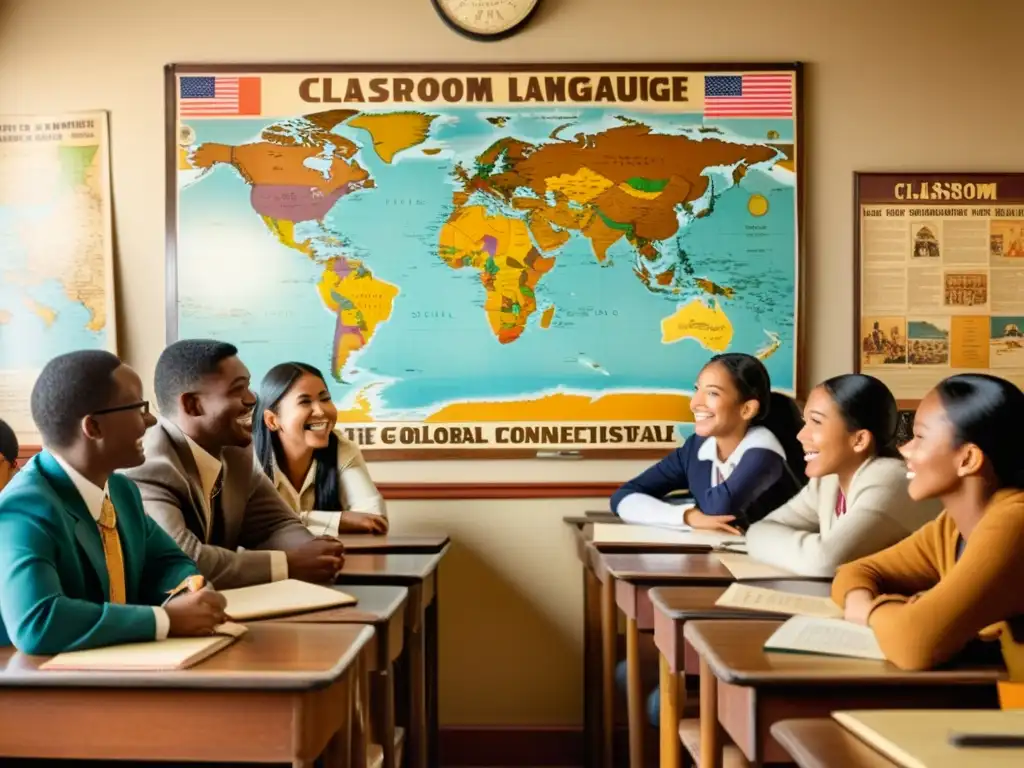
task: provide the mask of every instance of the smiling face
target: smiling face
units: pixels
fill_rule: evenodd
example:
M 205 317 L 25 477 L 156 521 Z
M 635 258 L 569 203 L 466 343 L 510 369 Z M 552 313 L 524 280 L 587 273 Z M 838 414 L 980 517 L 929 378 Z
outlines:
M 870 433 L 865 430 L 849 431 L 841 411 L 827 390 L 819 386 L 810 393 L 804 411 L 804 424 L 797 437 L 805 452 L 806 476 L 818 478 L 833 474 L 842 474 L 859 466 L 867 456 L 871 445 Z
M 743 401 L 730 373 L 721 363 L 715 362 L 706 366 L 699 375 L 695 392 L 691 400 L 691 408 L 695 421 L 695 433 L 703 437 L 721 436 L 735 433 L 745 429 L 747 425 L 757 414 L 758 406 L 756 400 Z
M 971 462 L 970 452 L 978 450 L 975 446 L 968 444 L 958 446 L 954 426 L 949 420 L 938 393 L 932 390 L 921 402 L 916 412 L 912 439 L 900 449 L 907 464 L 908 493 L 913 500 L 940 498 L 956 491 L 962 483 L 965 469 Z
M 202 377 L 196 391 L 182 396 L 184 408 L 199 435 L 197 442 L 213 450 L 231 446 L 246 447 L 252 442 L 252 418 L 256 397 L 250 389 L 250 372 L 237 356 L 230 356 L 221 361 L 216 372 Z
M 146 431 L 156 423 L 156 419 L 143 404 L 142 379 L 128 366 L 123 364 L 114 370 L 111 377 L 115 385 L 115 390 L 110 402 L 105 408 L 108 412 L 86 417 L 96 425 L 91 432 L 105 463 L 113 470 L 140 466 L 145 460 L 143 440 Z M 139 407 L 110 411 L 109 409 L 135 404 Z
M 336 423 L 337 411 L 324 381 L 319 377 L 305 372 L 295 381 L 273 409 L 264 410 L 262 416 L 267 427 L 280 436 L 282 445 L 287 453 L 315 450 L 327 447 L 331 433 Z

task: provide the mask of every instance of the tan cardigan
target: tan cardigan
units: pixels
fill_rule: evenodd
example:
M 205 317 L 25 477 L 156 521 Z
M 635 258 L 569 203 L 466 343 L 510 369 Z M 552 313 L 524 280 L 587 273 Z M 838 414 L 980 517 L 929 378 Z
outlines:
M 747 529 L 746 540 L 749 554 L 757 560 L 806 576 L 831 577 L 839 565 L 891 546 L 936 517 L 942 509 L 938 501 L 914 502 L 907 494 L 906 468 L 902 460 L 891 458 L 873 458 L 863 463 L 851 480 L 846 499 L 846 513 L 837 519 L 835 512 L 839 483 L 836 474 L 813 479 L 791 500 Z

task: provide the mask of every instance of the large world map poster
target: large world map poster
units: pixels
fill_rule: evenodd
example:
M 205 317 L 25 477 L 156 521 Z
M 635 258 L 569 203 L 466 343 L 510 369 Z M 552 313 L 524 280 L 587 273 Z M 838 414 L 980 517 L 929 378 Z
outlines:
M 714 353 L 743 350 L 764 360 L 776 389 L 792 392 L 798 387 L 799 205 L 799 67 L 730 68 L 648 67 L 509 67 L 497 72 L 464 68 L 258 67 L 169 67 L 168 74 L 170 195 L 168 336 L 215 338 L 233 342 L 257 381 L 274 364 L 292 359 L 321 368 L 339 408 L 339 425 L 371 453 L 492 456 L 498 451 L 631 452 L 674 447 L 692 427 L 689 399 L 699 370 Z

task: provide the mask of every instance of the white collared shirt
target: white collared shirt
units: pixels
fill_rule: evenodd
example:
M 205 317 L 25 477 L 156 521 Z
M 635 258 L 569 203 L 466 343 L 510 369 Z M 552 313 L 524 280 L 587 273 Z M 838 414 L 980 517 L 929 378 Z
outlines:
M 61 457 L 55 453 L 52 454 L 57 462 L 66 473 L 81 497 L 91 516 L 98 525 L 102 512 L 103 501 L 108 494 L 108 487 L 100 488 L 83 476 Z M 152 606 L 156 623 L 156 640 L 163 640 L 167 638 L 170 625 L 169 617 L 162 607 Z
M 341 505 L 344 510 L 387 517 L 385 501 L 372 480 L 367 467 L 357 444 L 336 432 L 338 439 L 337 463 L 338 481 Z M 280 496 L 299 517 L 307 528 L 316 535 L 338 536 L 343 511 L 316 510 L 315 480 L 317 461 L 313 461 L 298 491 L 279 467 L 275 459 L 273 465 L 273 481 Z
M 772 432 L 767 428 L 760 426 L 752 426 L 746 433 L 730 456 L 723 461 L 718 458 L 717 442 L 714 436 L 708 438 L 703 442 L 698 450 L 697 457 L 699 461 L 708 461 L 712 462 L 711 475 L 711 486 L 713 487 L 727 480 L 738 465 L 746 451 L 753 449 L 762 449 L 772 451 L 786 461 L 786 456 L 784 448 Z
M 199 476 L 203 499 L 203 512 L 205 519 L 207 532 L 212 530 L 212 493 L 217 481 L 223 470 L 223 465 L 221 459 L 212 455 L 186 434 L 182 432 L 194 458 Z M 287 555 L 284 551 L 270 551 L 271 563 L 271 580 L 276 581 L 288 579 Z

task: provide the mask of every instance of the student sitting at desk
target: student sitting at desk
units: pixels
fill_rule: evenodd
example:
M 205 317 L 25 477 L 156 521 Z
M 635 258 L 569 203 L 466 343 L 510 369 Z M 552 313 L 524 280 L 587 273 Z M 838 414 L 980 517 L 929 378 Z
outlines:
M 253 424 L 254 451 L 256 459 L 283 499 L 313 534 L 361 533 L 384 534 L 389 530 L 384 500 L 371 479 L 358 445 L 334 431 L 337 412 L 321 372 L 312 366 L 290 361 L 271 368 L 261 382 Z
M 913 439 L 901 450 L 908 464 L 909 494 L 914 500 L 941 499 L 945 511 L 911 536 L 885 550 L 838 568 L 831 593 L 850 621 L 871 626 L 886 657 L 901 669 L 924 670 L 949 660 L 979 636 L 989 641 L 1005 630 L 1007 620 L 1024 613 L 1024 460 L 1019 443 L 1024 432 L 1024 394 L 1013 384 L 991 375 L 965 374 L 945 379 L 921 401 L 915 419 Z
M 19 444 L 13 429 L 0 418 L 0 492 L 13 479 L 18 467 Z
M 166 533 L 144 513 L 137 487 L 115 471 L 143 463 L 143 434 L 156 422 L 143 398 L 140 378 L 114 355 L 103 351 L 79 351 L 56 357 L 43 368 L 31 394 L 31 413 L 44 442 L 44 450 L 32 459 L 0 496 L 0 645 L 12 644 L 26 654 L 47 654 L 178 636 L 208 636 L 225 618 L 223 596 L 210 590 L 185 593 L 160 606 L 183 581 L 199 571 Z
M 682 446 L 616 491 L 611 500 L 611 509 L 626 522 L 653 525 L 685 526 L 739 533 L 734 525 L 746 527 L 790 499 L 804 482 L 803 450 L 795 438 L 799 429 L 799 413 L 792 399 L 771 391 L 769 375 L 763 364 L 753 356 L 740 353 L 728 353 L 715 356 L 701 370 L 690 405 L 695 421 L 695 432 Z M 688 488 L 694 503 L 678 507 L 663 500 L 671 492 Z
M 251 449 L 253 412 L 257 397 L 249 390 L 250 374 L 233 345 L 211 340 L 186 339 L 173 343 L 162 352 L 156 365 L 155 390 L 162 417 L 146 437 L 146 462 L 127 473 L 138 484 L 147 511 L 197 563 L 203 575 L 219 588 L 239 587 L 290 578 L 314 582 L 331 582 L 342 566 L 343 546 L 334 538 L 313 536 L 278 495 L 271 482 L 254 463 Z
M 937 501 L 913 502 L 907 494 L 906 467 L 895 444 L 899 416 L 897 404 L 890 390 L 879 379 L 861 374 L 848 374 L 830 378 L 811 391 L 805 407 L 805 424 L 798 437 L 805 451 L 807 484 L 795 497 L 746 530 L 746 542 L 749 554 L 755 559 L 804 576 L 831 577 L 840 564 L 878 551 L 898 542 L 940 513 Z

